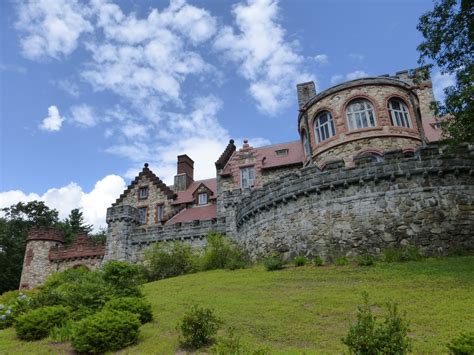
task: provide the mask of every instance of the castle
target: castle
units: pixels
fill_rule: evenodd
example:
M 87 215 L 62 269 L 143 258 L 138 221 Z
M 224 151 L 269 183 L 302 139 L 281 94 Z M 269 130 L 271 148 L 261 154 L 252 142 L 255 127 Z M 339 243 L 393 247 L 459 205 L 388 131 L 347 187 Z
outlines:
M 430 102 L 434 100 L 431 81 L 415 83 L 410 71 L 402 71 L 393 76 L 386 75 L 349 81 L 317 93 L 313 81 L 297 85 L 298 112 L 297 127 L 300 139 L 296 141 L 255 148 L 245 140 L 238 150 L 232 139 L 216 163 L 216 177 L 194 181 L 194 161 L 187 155 L 178 156 L 174 186 L 168 186 L 145 165 L 140 173 L 107 211 L 107 239 L 105 247 L 93 245 L 85 236 L 80 236 L 72 246 L 64 246 L 62 237 L 58 231 L 34 229 L 29 233 L 20 288 L 31 288 L 41 283 L 50 273 L 79 265 L 95 268 L 108 259 L 138 262 L 149 244 L 166 241 L 185 241 L 196 247 L 204 246 L 207 232 L 216 231 L 223 233 L 238 244 L 254 259 L 276 251 L 288 257 L 299 255 L 320 256 L 326 260 L 338 256 L 380 252 L 383 248 L 415 245 L 428 254 L 444 254 L 458 250 L 474 249 L 474 148 L 466 143 L 450 151 L 436 142 L 440 139 L 440 124 L 430 108 Z

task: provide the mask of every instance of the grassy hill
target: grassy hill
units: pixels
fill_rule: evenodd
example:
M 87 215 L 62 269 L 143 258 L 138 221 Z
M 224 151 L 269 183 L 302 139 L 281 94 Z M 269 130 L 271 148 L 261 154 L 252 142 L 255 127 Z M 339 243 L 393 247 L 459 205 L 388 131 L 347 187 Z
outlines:
M 474 329 L 474 257 L 454 257 L 441 259 L 429 259 L 418 262 L 379 264 L 373 267 L 341 266 L 313 267 L 289 267 L 282 271 L 267 272 L 261 267 L 235 271 L 220 270 L 183 276 L 145 284 L 144 292 L 153 306 L 155 321 L 142 326 L 138 345 L 125 349 L 122 353 L 145 353 L 168 354 L 180 351 L 178 341 L 177 323 L 193 303 L 212 308 L 223 321 L 222 335 L 228 326 L 233 326 L 243 342 L 253 347 L 269 347 L 272 353 L 285 354 L 339 353 L 347 351 L 340 340 L 346 333 L 350 324 L 355 320 L 357 305 L 361 303 L 361 292 L 367 291 L 376 314 L 384 314 L 384 302 L 395 301 L 410 321 L 415 353 L 446 353 L 445 343 L 461 332 Z M 69 344 L 51 344 L 46 340 L 30 343 L 21 342 L 15 339 L 14 329 L 0 330 L 0 353 L 67 353 L 70 349 Z

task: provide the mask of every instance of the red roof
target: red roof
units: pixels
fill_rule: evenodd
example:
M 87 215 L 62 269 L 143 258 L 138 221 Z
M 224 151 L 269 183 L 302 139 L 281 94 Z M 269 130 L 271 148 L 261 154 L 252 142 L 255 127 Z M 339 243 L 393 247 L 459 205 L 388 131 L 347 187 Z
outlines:
M 176 215 L 169 220 L 168 220 L 166 224 L 173 224 L 177 223 L 188 222 L 196 220 L 210 220 L 217 217 L 217 204 L 211 204 L 209 205 L 201 206 L 197 206 L 190 208 L 184 209 Z
M 209 199 L 215 199 L 217 194 L 217 183 L 216 178 L 209 179 L 196 181 L 195 181 L 184 191 L 177 192 L 177 197 L 172 203 L 173 205 L 187 203 L 191 203 L 194 201 L 193 194 L 200 185 L 202 184 L 212 191 L 212 196 L 209 196 Z
M 442 135 L 442 131 L 440 128 L 436 128 L 432 125 L 439 124 L 439 120 L 433 117 L 428 117 L 430 118 L 424 118 L 422 119 L 422 123 L 426 138 L 427 138 L 428 142 L 435 142 L 440 140 Z

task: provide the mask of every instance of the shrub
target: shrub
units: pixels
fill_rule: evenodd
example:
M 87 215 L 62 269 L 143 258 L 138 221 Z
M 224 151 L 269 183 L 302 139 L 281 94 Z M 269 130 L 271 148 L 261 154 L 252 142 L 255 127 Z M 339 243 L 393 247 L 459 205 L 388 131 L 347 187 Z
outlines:
M 273 254 L 268 257 L 266 257 L 263 261 L 263 263 L 267 271 L 270 271 L 279 270 L 283 269 L 286 263 L 285 262 L 282 257 L 278 254 Z
M 142 270 L 140 266 L 120 261 L 108 261 L 103 267 L 103 272 L 102 276 L 106 283 L 108 283 L 111 288 L 114 295 L 121 296 L 142 296 L 138 286 L 144 283 L 145 281 Z
M 368 254 L 364 254 L 359 256 L 356 258 L 356 261 L 359 266 L 371 266 L 375 264 L 376 258 L 375 256 Z
M 450 354 L 457 355 L 470 355 L 474 354 L 474 331 L 469 333 L 462 333 L 458 336 L 450 341 L 447 345 Z
M 320 256 L 316 256 L 313 260 L 314 265 L 317 266 L 322 266 L 324 264 L 323 260 Z
M 47 337 L 52 327 L 59 326 L 65 323 L 69 317 L 70 312 L 66 307 L 60 306 L 50 306 L 48 307 L 43 307 L 29 311 L 18 317 L 15 322 L 15 328 L 18 337 L 23 340 L 37 340 Z
M 70 321 L 66 321 L 63 325 L 52 328 L 49 333 L 49 339 L 51 342 L 58 343 L 62 343 L 68 341 L 70 341 L 72 336 L 73 322 L 69 320 Z
M 140 322 L 137 316 L 129 312 L 123 311 L 117 311 L 103 310 L 76 323 L 73 328 L 71 340 L 73 348 L 79 352 L 83 352 L 102 353 L 108 351 L 115 351 L 130 345 L 136 342 L 138 337 Z
M 296 258 L 295 256 L 294 263 L 296 267 L 297 265 L 297 267 L 306 265 L 308 261 L 306 257 L 302 256 L 297 256 Z
M 212 310 L 194 305 L 189 312 L 187 312 L 178 326 L 182 334 L 183 340 L 181 344 L 197 349 L 211 342 L 212 338 L 216 333 L 218 329 L 220 321 L 218 319 L 214 314 Z
M 222 235 L 218 233 L 210 233 L 206 236 L 207 244 L 202 257 L 202 270 L 225 269 L 235 269 L 247 267 L 248 261 L 245 255 L 241 250 Z
M 142 324 L 151 321 L 153 317 L 150 303 L 149 303 L 142 298 L 132 297 L 123 297 L 119 298 L 113 299 L 105 304 L 104 310 L 110 310 L 127 311 L 136 315 L 137 315 Z
M 339 266 L 343 266 L 348 264 L 349 262 L 349 261 L 348 257 L 344 256 L 342 256 L 335 259 L 335 265 Z
M 411 350 L 411 341 L 407 335 L 409 329 L 408 324 L 398 313 L 397 305 L 389 303 L 387 305 L 388 314 L 382 323 L 378 322 L 371 310 L 367 293 L 363 294 L 364 304 L 358 307 L 357 322 L 351 326 L 347 335 L 342 340 L 345 345 L 347 345 L 351 354 L 405 354 Z
M 13 325 L 15 319 L 23 313 L 30 309 L 31 298 L 25 294 L 21 292 L 17 291 L 10 291 L 5 293 L 1 296 L 0 313 L 0 329 L 4 329 L 9 327 Z
M 149 279 L 154 280 L 166 278 L 193 272 L 197 270 L 197 257 L 188 243 L 175 242 L 173 243 L 156 243 L 145 252 L 145 260 L 149 273 Z
M 388 263 L 395 262 L 418 261 L 422 259 L 423 257 L 418 248 L 415 246 L 408 245 L 403 247 L 397 248 L 393 248 L 387 249 L 383 251 L 383 261 Z

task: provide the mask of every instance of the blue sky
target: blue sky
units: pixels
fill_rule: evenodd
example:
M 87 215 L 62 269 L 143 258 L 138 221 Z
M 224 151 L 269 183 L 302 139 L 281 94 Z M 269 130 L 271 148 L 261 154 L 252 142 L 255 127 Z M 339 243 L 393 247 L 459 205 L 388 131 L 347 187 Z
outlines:
M 235 138 L 238 146 L 245 137 L 255 146 L 298 139 L 296 128 L 297 111 L 295 83 L 315 80 L 318 92 L 343 81 L 365 76 L 379 75 L 416 67 L 418 56 L 416 48 L 422 39 L 416 28 L 419 16 L 433 7 L 432 0 L 346 0 L 228 0 L 119 1 L 33 0 L 0 2 L 1 49 L 0 68 L 1 81 L 0 208 L 21 201 L 41 199 L 65 216 L 73 208 L 82 208 L 87 221 L 97 226 L 104 224 L 105 210 L 147 161 L 158 176 L 170 184 L 175 173 L 177 154 L 187 153 L 195 162 L 196 178 L 214 177 L 214 163 L 230 138 Z M 448 78 L 434 73 L 436 93 L 452 81 Z

